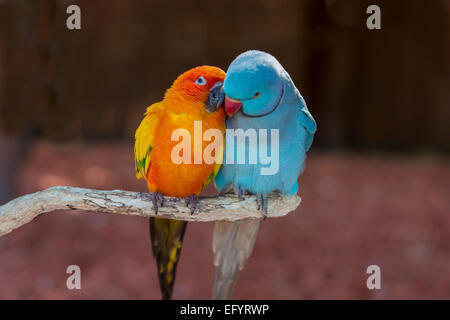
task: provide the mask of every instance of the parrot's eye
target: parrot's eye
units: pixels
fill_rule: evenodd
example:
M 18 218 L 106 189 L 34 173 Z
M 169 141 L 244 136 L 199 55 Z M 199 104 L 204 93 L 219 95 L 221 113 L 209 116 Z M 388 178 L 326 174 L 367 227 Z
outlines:
M 261 94 L 261 92 L 258 92 L 254 94 L 253 98 L 256 98 L 260 96 Z
M 206 79 L 202 76 L 198 77 L 195 81 L 195 84 L 200 85 L 206 85 Z

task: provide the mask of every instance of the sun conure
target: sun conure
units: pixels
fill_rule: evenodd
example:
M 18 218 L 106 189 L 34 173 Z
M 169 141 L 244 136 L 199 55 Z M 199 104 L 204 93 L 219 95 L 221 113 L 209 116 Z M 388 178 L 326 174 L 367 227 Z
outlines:
M 225 72 L 219 68 L 210 66 L 201 66 L 192 69 L 180 75 L 166 92 L 163 100 L 153 104 L 147 108 L 145 115 L 135 134 L 135 146 L 134 150 L 136 175 L 138 179 L 145 178 L 152 198 L 154 211 L 158 212 L 158 205 L 163 206 L 164 196 L 182 197 L 187 199 L 187 205 L 191 204 L 191 214 L 195 210 L 199 193 L 214 179 L 220 168 L 221 161 L 214 161 L 208 164 L 204 160 L 199 163 L 194 161 L 194 122 L 201 123 L 203 133 L 209 129 L 218 129 L 222 136 L 225 132 L 225 121 L 226 115 L 223 105 L 224 100 L 223 83 L 225 76 Z M 153 254 L 156 260 L 161 291 L 163 299 L 170 299 L 172 295 L 177 263 L 179 258 L 187 222 L 158 218 L 150 218 L 150 234 Z M 190 161 L 180 163 L 173 160 L 173 150 L 179 142 L 171 136 L 177 128 L 190 133 Z M 223 141 L 218 151 L 212 154 L 216 160 L 223 160 Z M 204 142 L 201 136 L 200 148 L 203 156 L 203 150 L 212 142 Z

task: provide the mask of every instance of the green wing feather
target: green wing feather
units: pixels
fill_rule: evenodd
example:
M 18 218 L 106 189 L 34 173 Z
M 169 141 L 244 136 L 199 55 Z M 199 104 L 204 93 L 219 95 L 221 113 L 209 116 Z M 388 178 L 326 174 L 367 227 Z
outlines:
M 224 142 L 216 155 L 216 163 L 213 169 L 213 170 L 209 176 L 205 181 L 202 187 L 202 189 L 206 188 L 209 184 L 210 183 L 214 180 L 218 173 L 222 165 L 224 152 L 225 142 L 225 137 L 223 140 Z

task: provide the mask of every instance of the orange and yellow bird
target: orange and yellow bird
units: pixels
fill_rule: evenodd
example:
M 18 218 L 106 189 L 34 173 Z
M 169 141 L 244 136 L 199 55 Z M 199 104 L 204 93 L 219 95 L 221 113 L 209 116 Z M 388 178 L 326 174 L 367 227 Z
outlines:
M 195 153 L 200 148 L 203 156 L 203 150 L 208 146 L 201 137 L 201 144 L 194 144 L 196 137 L 195 123 L 201 123 L 202 130 L 217 129 L 223 136 L 225 132 L 225 122 L 226 114 L 223 106 L 224 96 L 222 84 L 225 78 L 225 72 L 219 68 L 210 66 L 201 66 L 192 69 L 180 75 L 166 92 L 163 100 L 153 104 L 147 108 L 144 117 L 135 134 L 135 145 L 134 150 L 136 175 L 138 179 L 142 178 L 147 181 L 148 189 L 152 194 L 153 208 L 157 214 L 158 205 L 163 206 L 164 196 L 182 197 L 187 199 L 187 205 L 191 204 L 191 214 L 195 209 L 199 194 L 215 177 L 220 169 L 223 152 L 223 140 L 218 152 L 213 155 L 217 159 L 213 163 L 202 161 L 198 163 L 194 158 Z M 170 299 L 172 295 L 177 263 L 179 258 L 187 222 L 158 218 L 150 218 L 150 233 L 153 254 L 156 260 L 161 291 L 163 299 Z M 174 148 L 180 143 L 173 138 L 173 134 L 178 128 L 190 134 L 190 151 L 189 161 L 174 161 Z

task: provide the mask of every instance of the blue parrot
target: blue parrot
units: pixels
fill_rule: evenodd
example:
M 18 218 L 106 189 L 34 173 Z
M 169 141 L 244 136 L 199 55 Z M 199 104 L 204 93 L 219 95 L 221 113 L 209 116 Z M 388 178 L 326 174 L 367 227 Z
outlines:
M 267 196 L 270 192 L 275 191 L 290 195 L 298 193 L 298 177 L 303 171 L 305 156 L 313 141 L 313 137 L 317 127 L 314 119 L 309 111 L 303 98 L 288 74 L 275 57 L 267 53 L 255 50 L 250 50 L 239 55 L 229 66 L 224 84 L 226 112 L 229 116 L 226 123 L 227 127 L 226 144 L 223 164 L 215 180 L 216 189 L 223 191 L 233 186 L 237 195 L 241 198 L 245 191 L 256 194 L 258 208 L 266 217 L 269 206 Z M 230 299 L 234 288 L 238 273 L 245 265 L 253 249 L 259 227 L 259 220 L 247 220 L 236 222 L 217 222 L 214 229 L 213 246 L 215 257 L 214 263 L 217 268 L 213 294 L 213 299 Z M 238 133 L 245 136 L 241 139 L 237 138 Z M 268 144 L 264 148 L 265 140 Z

